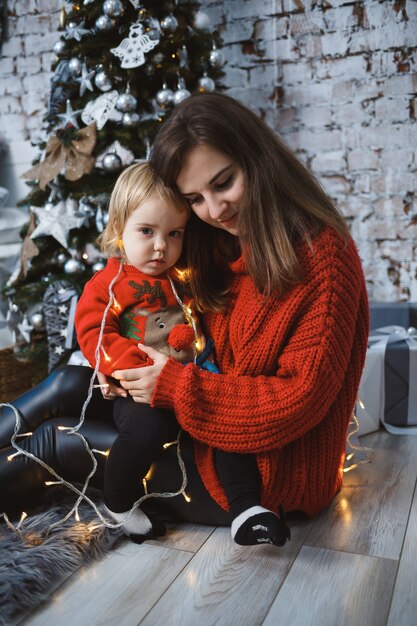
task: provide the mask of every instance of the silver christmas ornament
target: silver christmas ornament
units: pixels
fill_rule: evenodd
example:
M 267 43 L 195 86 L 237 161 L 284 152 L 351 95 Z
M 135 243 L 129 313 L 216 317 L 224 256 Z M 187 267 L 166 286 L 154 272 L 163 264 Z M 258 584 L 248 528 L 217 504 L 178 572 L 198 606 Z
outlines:
M 81 110 L 73 110 L 71 103 L 69 99 L 67 99 L 66 104 L 66 108 L 65 113 L 61 113 L 56 116 L 60 121 L 60 127 L 64 129 L 67 125 L 71 125 L 78 129 L 79 127 L 77 119 L 76 119 L 81 112 Z M 48 209 L 48 205 L 46 205 L 45 208 Z
M 103 15 L 99 17 L 98 17 L 95 23 L 95 26 L 98 31 L 105 32 L 110 30 L 114 28 L 115 24 L 115 21 L 111 19 L 108 15 Z
M 146 33 L 151 41 L 159 41 L 160 37 L 161 39 L 161 34 L 159 30 L 155 29 L 151 29 Z
M 68 258 L 66 254 L 64 253 L 58 253 L 56 257 L 56 261 L 59 266 L 63 267 Z
M 72 74 L 77 76 L 81 74 L 82 69 L 83 65 L 82 60 L 76 57 L 74 57 L 69 60 L 68 65 L 69 68 Z
M 93 271 L 96 272 L 100 271 L 100 270 L 104 269 L 105 265 L 105 261 L 103 260 L 98 260 L 91 266 Z
M 77 259 L 70 258 L 65 264 L 64 267 L 64 272 L 69 275 L 77 274 L 83 272 L 85 268 L 83 263 Z
M 83 96 L 86 90 L 95 91 L 91 82 L 95 74 L 94 70 L 89 71 L 85 63 L 83 63 L 81 74 L 76 80 L 80 85 L 79 91 L 81 96 Z
M 105 0 L 103 7 L 103 13 L 111 17 L 120 17 L 124 12 L 124 8 L 123 3 L 119 0 Z
M 223 66 L 225 62 L 225 58 L 223 52 L 214 47 L 213 46 L 213 50 L 210 53 L 209 58 L 210 64 L 214 67 L 221 67 Z
M 57 55 L 57 56 L 61 54 L 65 51 L 66 45 L 64 40 L 60 39 L 54 44 L 52 49 L 55 55 Z
M 212 92 L 214 91 L 216 86 L 214 80 L 205 74 L 202 78 L 199 79 L 198 84 L 198 89 L 200 93 Z
M 103 158 L 102 164 L 104 169 L 109 172 L 114 172 L 120 170 L 122 166 L 122 161 L 119 156 L 115 153 L 107 153 Z
M 96 85 L 100 90 L 104 92 L 109 91 L 112 89 L 112 85 L 111 81 L 107 75 L 104 71 L 101 71 L 96 74 L 94 81 Z
M 208 30 L 210 27 L 210 20 L 209 16 L 205 13 L 201 11 L 199 11 L 195 14 L 193 22 L 195 28 L 201 30 Z
M 164 55 L 161 53 L 156 53 L 152 58 L 152 62 L 157 66 L 162 64 L 164 61 Z
M 164 31 L 171 32 L 175 32 L 175 31 L 178 27 L 178 21 L 176 17 L 174 15 L 170 14 L 162 19 L 161 22 L 161 26 Z
M 164 109 L 173 104 L 174 94 L 172 90 L 167 87 L 166 83 L 164 83 L 162 89 L 156 93 L 156 100 L 159 106 Z
M 186 89 L 179 89 L 174 93 L 174 97 L 173 99 L 174 105 L 178 105 L 186 99 L 191 95 L 189 91 Z
M 90 31 L 84 28 L 84 20 L 79 23 L 72 21 L 66 25 L 66 30 L 63 36 L 66 39 L 74 39 L 80 41 L 86 35 L 90 33 Z
M 119 95 L 119 96 L 116 102 L 116 108 L 123 112 L 128 112 L 135 111 L 138 103 L 136 98 L 132 94 L 128 93 L 123 93 Z
M 123 114 L 122 123 L 122 125 L 126 127 L 131 127 L 135 126 L 139 123 L 140 119 L 140 117 L 138 113 L 134 112 L 127 112 Z
M 35 330 L 42 330 L 44 327 L 44 320 L 43 316 L 41 312 L 36 312 L 31 316 L 30 320 L 32 325 Z
M 178 83 L 178 87 L 174 94 L 173 101 L 174 105 L 178 105 L 179 104 L 186 99 L 191 95 L 187 88 L 186 87 L 185 81 L 183 78 L 179 78 Z
M 68 247 L 67 241 L 70 229 L 79 228 L 81 224 L 80 219 L 76 217 L 67 202 L 63 200 L 60 201 L 49 210 L 43 207 L 30 206 L 31 210 L 37 217 L 38 224 L 30 236 L 31 240 L 41 236 L 52 236 L 64 248 Z
M 55 279 L 54 275 L 50 272 L 46 273 L 48 274 L 42 276 L 41 279 L 41 280 L 44 284 L 48 284 Z

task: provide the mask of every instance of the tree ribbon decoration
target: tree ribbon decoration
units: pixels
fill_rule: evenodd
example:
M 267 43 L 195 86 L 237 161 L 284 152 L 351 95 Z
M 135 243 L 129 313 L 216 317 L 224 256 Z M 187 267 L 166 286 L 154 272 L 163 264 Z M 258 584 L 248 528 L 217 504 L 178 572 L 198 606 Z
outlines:
M 57 130 L 57 134 L 49 138 L 46 147 L 46 155 L 45 159 L 24 173 L 22 177 L 30 179 L 39 179 L 39 186 L 41 190 L 63 170 L 66 180 L 74 181 L 91 172 L 95 165 L 95 157 L 91 156 L 96 142 L 96 125 L 93 123 L 80 130 L 73 127 L 69 127 Z

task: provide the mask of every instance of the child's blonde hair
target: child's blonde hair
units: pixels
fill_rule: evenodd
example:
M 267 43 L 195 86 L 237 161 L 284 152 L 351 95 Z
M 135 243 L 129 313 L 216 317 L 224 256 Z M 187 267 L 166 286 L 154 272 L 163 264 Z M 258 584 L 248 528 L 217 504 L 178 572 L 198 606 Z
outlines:
M 118 178 L 111 194 L 109 202 L 108 215 L 109 219 L 103 232 L 97 240 L 103 253 L 108 256 L 116 256 L 123 253 L 121 238 L 126 223 L 131 214 L 146 200 L 152 196 L 157 196 L 180 213 L 184 211 L 190 212 L 189 204 L 173 190 L 166 186 L 156 174 L 148 161 L 138 164 L 134 164 L 125 169 Z

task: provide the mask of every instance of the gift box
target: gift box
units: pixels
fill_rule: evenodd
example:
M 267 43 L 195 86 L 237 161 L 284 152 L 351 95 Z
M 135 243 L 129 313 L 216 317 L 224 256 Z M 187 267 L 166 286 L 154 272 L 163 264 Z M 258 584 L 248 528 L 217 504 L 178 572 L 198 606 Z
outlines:
M 359 424 L 359 435 L 363 435 L 378 429 L 381 422 L 389 432 L 396 434 L 417 434 L 417 303 L 373 303 L 371 307 L 371 329 L 365 365 L 360 384 L 356 412 Z M 387 321 L 389 325 L 379 325 Z
M 378 328 L 395 325 L 403 327 L 407 329 L 411 327 L 417 328 L 417 303 L 404 302 L 388 303 L 375 302 L 370 304 L 370 327 L 371 331 Z

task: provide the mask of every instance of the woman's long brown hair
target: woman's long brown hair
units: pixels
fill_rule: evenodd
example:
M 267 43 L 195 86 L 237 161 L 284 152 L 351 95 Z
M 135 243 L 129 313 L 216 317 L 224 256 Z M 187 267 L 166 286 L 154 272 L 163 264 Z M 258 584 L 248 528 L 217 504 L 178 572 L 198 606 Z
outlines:
M 151 160 L 155 170 L 166 184 L 174 188 L 186 155 L 198 146 L 206 145 L 228 155 L 244 173 L 245 191 L 239 207 L 238 229 L 240 245 L 244 255 L 247 268 L 259 292 L 267 295 L 278 294 L 303 279 L 295 245 L 303 240 L 308 242 L 326 226 L 331 226 L 347 241 L 349 232 L 343 216 L 315 178 L 284 143 L 265 123 L 246 107 L 232 98 L 222 94 L 212 93 L 192 96 L 176 108 L 160 130 L 153 145 Z M 222 230 L 207 225 L 192 214 L 187 233 L 187 255 L 190 268 L 190 285 L 198 310 L 220 310 L 225 306 L 230 279 L 226 263 L 236 256 L 236 238 Z

